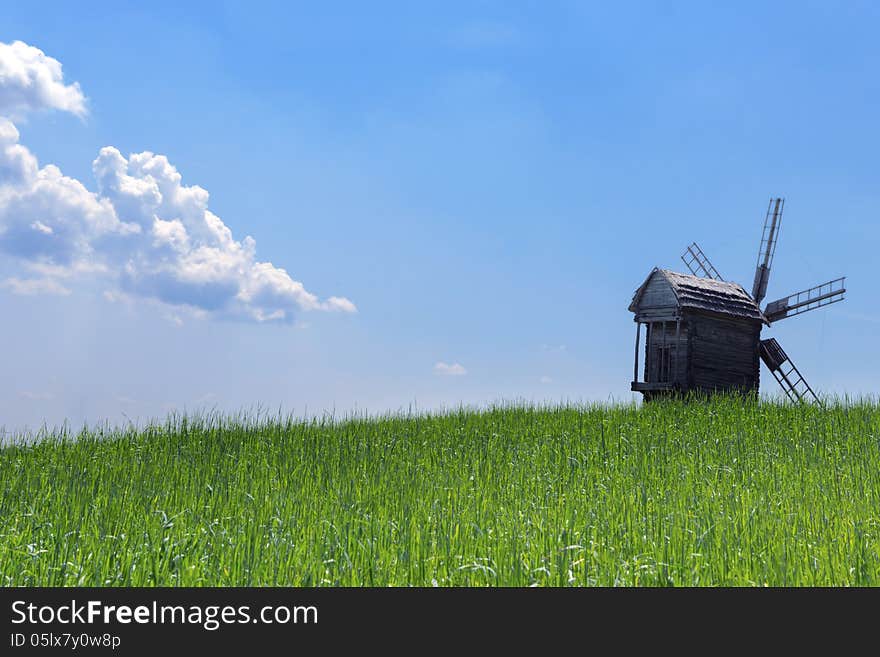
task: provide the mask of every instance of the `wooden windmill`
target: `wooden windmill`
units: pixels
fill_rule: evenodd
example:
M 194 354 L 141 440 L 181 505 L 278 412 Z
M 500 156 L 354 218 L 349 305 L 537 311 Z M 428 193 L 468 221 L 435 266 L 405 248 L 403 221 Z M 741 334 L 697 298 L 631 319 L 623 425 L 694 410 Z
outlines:
M 686 274 L 655 268 L 635 292 L 629 308 L 637 325 L 633 390 L 643 393 L 646 400 L 659 396 L 690 391 L 709 393 L 720 391 L 757 392 L 759 385 L 759 360 L 763 361 L 789 398 L 794 401 L 809 400 L 818 401 L 818 397 L 775 338 L 761 339 L 761 330 L 781 320 L 845 299 L 845 276 L 768 303 L 762 311 L 760 305 L 765 297 L 782 219 L 784 200 L 777 198 L 770 201 L 765 219 L 751 294 L 738 284 L 724 280 L 696 243 L 690 245 L 681 257 L 692 274 Z M 640 378 L 639 361 L 642 325 L 646 327 L 644 345 L 644 368 Z

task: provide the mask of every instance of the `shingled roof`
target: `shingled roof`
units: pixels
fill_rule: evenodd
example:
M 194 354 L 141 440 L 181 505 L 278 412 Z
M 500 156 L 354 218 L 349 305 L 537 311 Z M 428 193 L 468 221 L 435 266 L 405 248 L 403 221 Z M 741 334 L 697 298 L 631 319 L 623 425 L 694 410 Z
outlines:
M 641 296 L 648 283 L 654 275 L 663 276 L 672 288 L 680 307 L 762 321 L 766 321 L 759 307 L 747 292 L 739 284 L 706 278 L 655 268 L 634 294 L 629 310 L 633 312 L 637 311 Z

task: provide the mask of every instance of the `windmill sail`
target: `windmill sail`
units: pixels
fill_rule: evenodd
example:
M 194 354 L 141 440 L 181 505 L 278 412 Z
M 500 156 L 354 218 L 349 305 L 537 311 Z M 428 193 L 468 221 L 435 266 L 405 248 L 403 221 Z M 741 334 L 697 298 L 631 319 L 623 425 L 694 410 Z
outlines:
M 844 300 L 846 291 L 845 284 L 845 277 L 841 277 L 774 301 L 767 304 L 764 310 L 765 318 L 771 323 L 778 320 L 796 315 L 840 301 Z
M 752 296 L 756 303 L 760 303 L 766 295 L 770 270 L 775 252 L 785 199 L 777 198 L 770 201 L 767 212 L 758 255 L 758 259 L 753 286 Z
M 705 255 L 696 242 L 693 242 L 682 255 L 681 258 L 691 272 L 696 276 L 722 281 L 724 280 Z
M 797 402 L 807 400 L 811 400 L 821 404 L 820 400 L 774 337 L 760 342 L 760 354 L 761 358 L 790 400 Z

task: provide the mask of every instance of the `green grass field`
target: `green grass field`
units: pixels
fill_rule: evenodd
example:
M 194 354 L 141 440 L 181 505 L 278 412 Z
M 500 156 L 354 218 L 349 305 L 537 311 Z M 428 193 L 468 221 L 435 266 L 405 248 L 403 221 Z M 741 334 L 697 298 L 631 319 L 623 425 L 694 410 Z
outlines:
M 696 403 L 538 408 L 513 406 L 433 415 L 315 421 L 265 418 L 179 417 L 148 428 L 51 436 L 34 445 L 0 449 L 0 579 L 4 585 L 469 585 L 880 585 L 880 405 L 873 401 L 831 403 L 825 408 L 719 398 Z

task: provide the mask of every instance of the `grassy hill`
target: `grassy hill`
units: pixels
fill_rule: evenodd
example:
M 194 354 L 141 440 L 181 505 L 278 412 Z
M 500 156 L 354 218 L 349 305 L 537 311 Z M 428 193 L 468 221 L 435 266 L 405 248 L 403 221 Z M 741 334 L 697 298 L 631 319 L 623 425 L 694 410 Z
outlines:
M 538 408 L 515 406 L 431 415 L 308 421 L 287 418 L 175 417 L 158 426 L 51 436 L 37 443 L 0 449 L 0 583 L 7 585 L 841 585 L 880 585 L 880 405 L 873 401 L 831 403 L 825 408 L 719 398 L 696 403 Z

